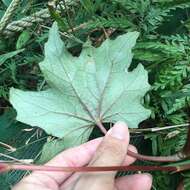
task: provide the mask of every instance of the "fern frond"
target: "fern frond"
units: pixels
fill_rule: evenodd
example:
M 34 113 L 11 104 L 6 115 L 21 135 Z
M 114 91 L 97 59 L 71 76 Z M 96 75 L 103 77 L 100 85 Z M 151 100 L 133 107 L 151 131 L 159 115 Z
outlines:
M 184 9 L 185 8 L 189 8 L 190 6 L 190 1 L 188 0 L 179 0 L 181 1 L 177 0 L 155 0 L 154 2 L 158 3 L 162 8 L 170 10 L 174 10 L 178 8 Z
M 107 18 L 101 17 L 96 17 L 96 18 L 91 21 L 90 21 L 86 24 L 86 28 L 90 30 L 92 29 L 103 28 L 113 28 L 120 29 L 133 28 L 135 31 L 136 27 L 136 26 L 125 17 L 111 17 Z
M 157 62 L 163 59 L 164 55 L 163 53 L 159 52 L 155 52 L 150 49 L 149 50 L 139 49 L 134 49 L 134 59 L 136 59 L 141 61 L 154 62 L 152 63 Z
M 174 41 L 170 42 L 165 40 L 165 43 L 164 43 L 157 41 L 148 41 L 148 40 L 144 42 L 139 42 L 136 46 L 134 50 L 134 57 L 139 60 L 142 61 L 155 62 L 153 61 L 159 62 L 166 61 L 164 60 L 170 59 L 177 60 L 181 60 L 182 56 L 183 58 L 185 53 L 185 48 L 183 44 L 184 43 L 178 43 Z M 165 72 L 165 69 L 164 70 Z
M 188 118 L 187 113 L 183 112 L 185 111 L 180 111 L 180 113 L 173 114 L 169 115 L 167 115 L 167 120 L 170 122 L 168 123 L 176 124 L 180 124 L 188 122 Z
M 188 35 L 182 34 L 175 34 L 177 35 L 165 36 L 161 36 L 161 40 L 162 39 L 169 41 L 180 43 L 180 42 L 184 44 L 188 44 L 190 41 L 190 37 Z
M 147 26 L 149 29 L 149 31 L 153 31 L 159 27 L 165 20 L 166 17 L 170 17 L 171 15 L 170 16 L 170 12 L 169 10 L 165 10 L 161 9 L 160 8 L 155 6 L 151 6 L 145 18 L 146 19 L 148 24 Z
M 158 74 L 156 82 L 153 85 L 153 89 L 156 90 L 161 89 L 165 89 L 166 87 L 170 87 L 172 88 L 176 86 L 181 86 L 182 84 L 183 79 L 187 78 L 189 76 L 190 72 L 190 67 L 188 62 L 184 61 L 182 63 L 182 61 L 180 62 L 176 62 L 176 64 L 174 65 L 167 65 L 161 69 L 159 74 Z
M 151 42 L 147 41 L 149 42 L 142 42 L 138 43 L 136 49 L 140 49 L 156 51 L 162 52 L 164 54 L 168 56 L 171 56 L 172 55 L 176 57 L 179 56 L 183 55 L 185 52 L 185 51 L 184 47 L 176 43 L 172 43 L 166 42 L 168 43 L 163 43 L 155 41 L 149 41 Z
M 165 10 L 153 3 L 149 0 L 137 1 L 129 0 L 131 1 L 113 0 L 116 2 L 122 5 L 122 6 L 129 14 L 134 15 L 135 15 L 135 17 L 140 26 L 144 31 L 149 32 L 153 31 L 161 25 L 165 19 L 164 18 L 168 16 L 170 16 L 170 10 Z
M 185 48 L 184 49 L 189 51 L 190 49 L 189 45 L 190 41 L 190 37 L 188 35 L 182 34 L 178 35 L 180 34 L 175 34 L 177 35 L 165 36 L 161 36 L 161 40 L 162 38 L 166 43 L 177 44 L 181 47 Z
M 187 129 L 185 128 L 181 128 L 183 129 L 172 130 L 168 132 L 166 133 L 168 134 L 163 134 L 158 136 L 159 143 L 158 147 L 160 153 L 161 152 L 165 155 L 171 155 L 181 150 L 185 143 L 187 138 Z
M 172 106 L 167 112 L 167 114 L 171 114 L 179 110 L 181 110 L 190 105 L 190 85 L 185 85 L 180 92 L 177 92 L 178 96 L 175 100 Z
M 182 97 L 184 98 L 176 99 L 175 101 L 172 108 L 167 112 L 167 114 L 171 114 L 186 107 L 187 106 L 189 106 L 190 104 L 190 97 Z
M 120 0 L 114 0 L 115 3 L 119 3 L 122 7 L 123 8 L 133 14 L 139 14 L 143 15 L 147 10 L 150 6 L 150 0 L 137 1 L 131 0 L 126 1 Z

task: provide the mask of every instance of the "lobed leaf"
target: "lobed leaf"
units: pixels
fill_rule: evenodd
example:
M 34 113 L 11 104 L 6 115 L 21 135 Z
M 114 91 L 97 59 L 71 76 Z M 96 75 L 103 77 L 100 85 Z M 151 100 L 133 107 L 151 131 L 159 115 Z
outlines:
M 80 134 L 88 128 L 88 132 L 85 133 L 87 138 L 92 130 L 92 126 L 96 125 L 100 122 L 115 122 L 119 120 L 125 121 L 131 128 L 135 128 L 143 120 L 149 117 L 150 111 L 144 108 L 141 104 L 142 98 L 150 87 L 148 83 L 148 75 L 146 70 L 140 64 L 131 72 L 128 71 L 133 55 L 131 51 L 135 44 L 138 36 L 138 32 L 130 32 L 120 36 L 113 40 L 107 39 L 100 47 L 96 48 L 86 43 L 79 57 L 75 57 L 68 52 L 59 35 L 56 22 L 51 28 L 48 41 L 45 46 L 45 57 L 44 61 L 40 63 L 40 67 L 50 87 L 48 90 L 39 92 L 28 92 L 12 88 L 10 91 L 10 101 L 17 111 L 17 120 L 33 126 L 37 126 L 43 129 L 50 134 L 58 137 L 62 137 L 75 131 L 78 130 Z

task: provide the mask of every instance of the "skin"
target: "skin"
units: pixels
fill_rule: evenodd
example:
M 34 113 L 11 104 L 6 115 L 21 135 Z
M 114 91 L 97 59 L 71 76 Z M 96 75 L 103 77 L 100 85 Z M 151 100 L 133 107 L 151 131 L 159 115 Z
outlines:
M 22 179 L 12 190 L 32 190 L 36 189 L 41 190 L 151 190 L 152 178 L 150 174 L 137 174 L 123 177 L 115 178 L 116 172 L 77 173 L 43 172 L 36 171 L 30 175 Z M 135 160 L 131 157 L 126 155 L 128 149 L 132 151 L 137 152 L 136 148 L 129 144 L 129 135 L 128 128 L 126 124 L 122 122 L 117 122 L 112 129 L 110 129 L 104 138 L 99 138 L 88 142 L 80 146 L 66 150 L 55 157 L 45 165 L 56 166 L 87 166 L 85 165 L 94 166 L 101 166 L 124 165 L 128 165 L 132 164 Z

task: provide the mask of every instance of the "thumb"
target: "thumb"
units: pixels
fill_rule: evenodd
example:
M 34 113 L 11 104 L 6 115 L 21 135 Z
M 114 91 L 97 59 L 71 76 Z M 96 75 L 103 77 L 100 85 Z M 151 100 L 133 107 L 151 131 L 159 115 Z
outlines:
M 94 156 L 89 165 L 92 166 L 112 166 L 121 165 L 125 159 L 129 142 L 129 134 L 127 125 L 123 122 L 117 122 L 107 133 L 102 142 L 99 146 Z M 85 189 L 85 188 L 89 190 L 101 190 L 103 189 L 110 190 L 114 189 L 114 180 L 116 172 L 110 172 L 102 173 L 104 172 L 99 172 L 97 173 L 90 173 L 82 175 L 75 187 L 77 189 L 81 189 L 81 186 L 83 190 Z
M 90 164 L 92 166 L 106 166 L 121 165 L 124 160 L 126 156 L 127 150 L 129 143 L 129 134 L 127 125 L 123 122 L 117 122 L 107 133 L 102 142 L 99 146 Z

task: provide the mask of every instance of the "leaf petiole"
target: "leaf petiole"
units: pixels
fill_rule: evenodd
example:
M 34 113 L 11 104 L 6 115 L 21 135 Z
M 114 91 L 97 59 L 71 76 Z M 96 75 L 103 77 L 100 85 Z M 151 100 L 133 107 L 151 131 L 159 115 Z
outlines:
M 126 166 L 99 166 L 93 167 L 89 166 L 85 167 L 60 167 L 52 166 L 38 165 L 16 164 L 4 163 L 0 163 L 0 172 L 5 172 L 11 170 L 23 170 L 21 171 L 28 170 L 34 171 L 59 172 L 97 172 L 116 171 L 161 171 L 174 172 L 174 173 L 182 171 L 189 170 L 190 168 L 190 164 L 188 164 L 177 166 L 140 166 L 136 165 Z

